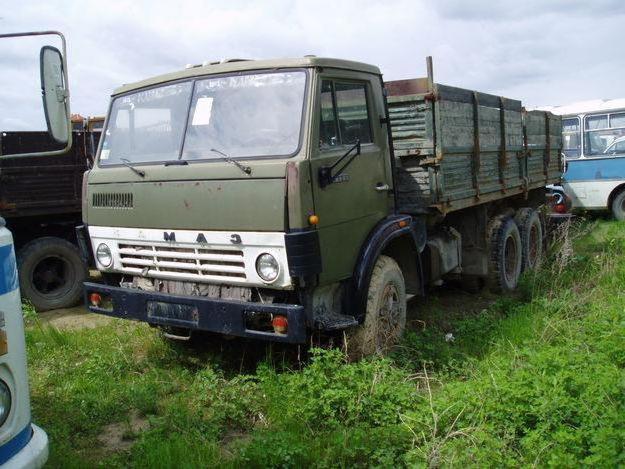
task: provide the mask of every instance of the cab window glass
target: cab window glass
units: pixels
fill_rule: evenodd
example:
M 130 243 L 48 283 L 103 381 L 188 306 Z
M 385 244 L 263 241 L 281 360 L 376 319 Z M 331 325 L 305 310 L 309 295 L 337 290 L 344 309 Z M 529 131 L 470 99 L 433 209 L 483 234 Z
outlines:
M 332 82 L 328 80 L 323 80 L 322 85 L 320 99 L 321 124 L 320 129 L 320 148 L 327 148 L 335 146 L 339 143 L 338 131 L 336 119 L 336 114 L 333 102 L 333 95 Z
M 361 143 L 372 143 L 372 137 L 370 119 L 367 103 L 366 83 L 359 83 L 335 82 L 331 80 L 323 80 L 321 89 L 320 102 L 320 149 L 329 148 L 339 145 L 352 145 L 359 139 Z
M 335 82 L 336 102 L 338 110 L 338 118 L 342 144 L 354 144 L 359 138 L 361 143 L 370 143 L 372 139 L 367 105 L 365 83 L 343 83 Z

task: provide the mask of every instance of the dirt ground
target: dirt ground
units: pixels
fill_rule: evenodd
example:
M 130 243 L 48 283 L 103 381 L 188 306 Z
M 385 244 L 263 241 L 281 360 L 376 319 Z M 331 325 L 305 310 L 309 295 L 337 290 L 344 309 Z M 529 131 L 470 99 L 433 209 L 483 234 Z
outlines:
M 39 313 L 39 318 L 42 323 L 51 325 L 59 329 L 67 330 L 71 330 L 89 328 L 94 328 L 107 323 L 113 320 L 107 316 L 91 313 L 89 312 L 86 307 L 81 305 L 71 308 L 65 308 Z

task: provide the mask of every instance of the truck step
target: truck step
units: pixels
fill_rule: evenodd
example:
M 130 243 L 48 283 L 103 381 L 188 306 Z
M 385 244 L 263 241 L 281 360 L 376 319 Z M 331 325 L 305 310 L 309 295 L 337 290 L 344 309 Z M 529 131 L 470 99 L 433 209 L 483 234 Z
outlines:
M 319 330 L 329 331 L 342 330 L 351 327 L 357 326 L 358 322 L 353 316 L 338 314 L 329 314 L 315 318 L 315 328 Z

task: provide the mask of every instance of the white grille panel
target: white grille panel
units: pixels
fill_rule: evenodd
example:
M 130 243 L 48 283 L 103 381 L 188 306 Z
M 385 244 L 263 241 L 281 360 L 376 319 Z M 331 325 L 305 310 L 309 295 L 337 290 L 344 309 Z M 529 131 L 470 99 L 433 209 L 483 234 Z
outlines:
M 198 281 L 221 281 L 229 279 L 237 281 L 246 280 L 246 272 L 243 251 L 234 249 L 177 248 L 152 244 L 120 244 L 118 252 L 122 269 L 131 273 L 158 278 L 170 278 L 175 277 L 191 279 Z
M 293 289 L 293 284 L 290 277 L 285 245 L 285 236 L 283 232 L 252 232 L 208 231 L 92 226 L 88 228 L 94 254 L 100 244 L 104 243 L 110 248 L 113 256 L 113 264 L 107 267 L 95 262 L 101 271 L 161 279 L 224 285 L 232 285 L 248 287 L 269 287 L 277 289 Z M 256 259 L 265 252 L 274 256 L 278 262 L 279 268 L 278 278 L 269 283 L 260 278 L 256 269 Z M 174 241 L 168 241 L 165 235 L 170 233 L 174 235 Z M 233 239 L 237 240 L 237 244 L 233 244 Z

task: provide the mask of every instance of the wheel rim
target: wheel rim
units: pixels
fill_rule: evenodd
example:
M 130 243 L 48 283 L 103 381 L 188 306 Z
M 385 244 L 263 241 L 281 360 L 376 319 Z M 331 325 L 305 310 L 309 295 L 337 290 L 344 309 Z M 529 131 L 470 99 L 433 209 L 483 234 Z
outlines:
M 47 256 L 38 262 L 33 269 L 31 281 L 33 286 L 39 295 L 50 299 L 60 297 L 68 293 L 74 284 L 75 276 L 75 272 L 70 262 L 60 256 Z
M 387 284 L 384 289 L 382 296 L 378 313 L 377 344 L 377 351 L 383 351 L 394 344 L 397 338 L 401 328 L 401 308 L 399 291 L 394 284 Z
M 539 241 L 540 243 L 539 237 L 538 228 L 535 224 L 531 224 L 529 235 L 528 258 L 528 263 L 530 268 L 535 266 L 539 251 Z
M 504 272 L 507 280 L 510 284 L 515 278 L 519 261 L 518 257 L 517 242 L 513 236 L 508 236 L 505 242 L 504 255 Z

